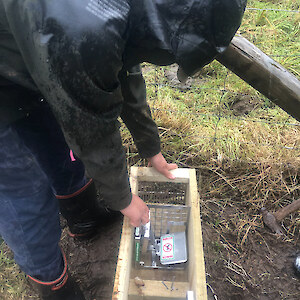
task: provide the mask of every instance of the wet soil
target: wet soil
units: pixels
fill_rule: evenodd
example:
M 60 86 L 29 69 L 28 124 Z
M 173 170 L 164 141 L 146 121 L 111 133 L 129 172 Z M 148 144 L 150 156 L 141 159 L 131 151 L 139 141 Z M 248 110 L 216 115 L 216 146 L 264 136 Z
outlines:
M 78 282 L 87 300 L 107 300 L 112 298 L 112 294 L 117 258 L 121 233 L 122 217 L 120 216 L 108 224 L 100 227 L 96 236 L 88 241 L 78 241 L 70 237 L 64 232 L 61 243 L 68 258 L 69 268 L 72 275 Z
M 250 95 L 244 94 L 236 94 L 229 102 L 229 106 L 235 116 L 243 116 L 247 115 L 253 111 L 258 108 L 261 108 L 262 104 L 262 103 L 261 99 L 255 97 Z
M 236 234 L 227 230 L 219 232 L 216 220 L 228 219 L 233 212 L 232 208 L 220 210 L 208 208 L 207 203 L 202 203 L 202 226 L 206 271 L 208 300 L 251 300 L 255 299 L 264 300 L 300 300 L 300 279 L 296 277 L 292 266 L 296 253 L 300 248 L 299 242 L 281 238 L 272 233 L 266 228 L 261 228 L 248 234 L 248 238 L 243 248 L 235 247 L 237 240 Z M 61 244 L 67 256 L 70 271 L 81 287 L 87 300 L 106 300 L 111 299 L 122 224 L 122 216 L 116 218 L 109 224 L 102 226 L 95 237 L 87 241 L 77 241 L 67 235 L 67 228 L 64 227 Z M 30 293 L 30 299 L 36 298 L 36 294 Z M 237 211 L 241 205 L 237 203 L 236 207 Z
M 300 279 L 296 278 L 293 267 L 293 263 L 297 250 L 297 246 L 293 243 L 285 241 L 264 229 L 259 232 L 264 239 L 253 236 L 249 238 L 249 245 L 241 251 L 226 246 L 230 242 L 226 238 L 219 235 L 210 225 L 203 223 L 203 229 L 204 247 L 207 279 L 209 299 L 220 300 L 251 300 L 255 299 L 266 300 L 288 299 L 293 300 L 300 300 Z
M 300 279 L 296 278 L 293 268 L 293 262 L 296 252 L 300 250 L 300 244 L 294 240 L 287 240 L 272 233 L 266 228 L 261 228 L 248 234 L 248 238 L 243 248 L 234 247 L 237 241 L 237 236 L 229 231 L 219 232 L 215 225 L 217 215 L 220 219 L 229 218 L 232 213 L 232 209 L 219 211 L 208 210 L 203 204 L 202 221 L 203 237 L 209 300 L 248 300 L 252 299 L 269 300 L 285 299 L 294 300 L 300 300 Z M 88 300 L 96 299 L 102 300 L 111 299 L 120 238 L 122 218 L 119 218 L 110 224 L 102 227 L 97 235 L 93 240 L 84 242 L 74 240 L 65 234 L 62 239 L 62 244 L 68 256 L 71 273 L 78 281 Z

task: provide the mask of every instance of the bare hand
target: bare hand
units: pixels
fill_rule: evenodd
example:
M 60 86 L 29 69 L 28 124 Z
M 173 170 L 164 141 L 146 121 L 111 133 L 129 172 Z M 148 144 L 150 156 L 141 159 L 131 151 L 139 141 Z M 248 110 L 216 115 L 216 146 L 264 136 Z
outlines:
M 148 158 L 149 163 L 148 166 L 152 166 L 153 167 L 160 173 L 169 179 L 175 179 L 175 176 L 169 171 L 175 169 L 179 168 L 178 167 L 177 164 L 173 163 L 169 164 L 167 162 L 163 156 L 161 152 L 156 155 L 150 158 Z
M 147 206 L 142 199 L 138 197 L 138 196 L 133 194 L 132 196 L 132 200 L 129 206 L 119 212 L 126 216 L 130 219 L 130 224 L 133 226 L 137 227 L 142 225 L 143 224 L 144 225 L 149 222 L 149 210 Z

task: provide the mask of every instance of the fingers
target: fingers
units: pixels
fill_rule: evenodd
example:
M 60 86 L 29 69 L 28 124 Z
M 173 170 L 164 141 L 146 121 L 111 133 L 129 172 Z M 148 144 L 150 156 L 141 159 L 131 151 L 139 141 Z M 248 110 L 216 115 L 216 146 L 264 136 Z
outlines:
M 130 224 L 133 226 L 137 227 L 146 224 L 149 220 L 149 209 L 142 199 L 138 197 L 139 196 L 133 194 L 132 196 L 132 200 L 128 207 L 125 207 L 127 208 L 121 210 L 121 213 L 126 216 L 130 219 Z
M 173 163 L 169 164 L 168 163 L 168 168 L 169 170 L 173 170 L 178 168 L 177 164 Z
M 169 164 L 167 162 L 161 153 L 161 152 L 156 155 L 147 159 L 149 160 L 148 167 L 153 167 L 160 173 L 169 179 L 175 179 L 175 177 L 170 171 L 175 169 L 178 168 L 177 164 L 173 163 Z
M 148 212 L 144 214 L 141 218 L 135 219 L 131 218 L 130 220 L 130 224 L 135 227 L 139 227 L 139 226 L 147 224 L 149 221 L 149 214 Z
M 130 225 L 134 227 L 139 227 L 141 224 L 141 222 L 137 220 L 134 220 L 130 219 Z
M 168 169 L 163 169 L 160 173 L 166 177 L 166 178 L 174 180 L 172 179 L 175 179 L 175 177 L 171 172 L 170 173 Z
M 142 218 L 142 225 L 144 225 L 148 223 L 149 221 L 149 208 L 147 212 L 147 214 L 146 212 Z
M 176 178 L 175 175 L 173 175 L 170 171 L 178 168 L 179 167 L 175 164 L 168 164 L 164 166 L 160 172 L 161 173 L 166 177 L 169 179 L 173 179 L 172 180 Z
M 139 226 L 142 225 L 144 225 L 148 223 L 149 221 L 149 209 L 146 205 L 145 208 L 144 213 L 141 217 Z

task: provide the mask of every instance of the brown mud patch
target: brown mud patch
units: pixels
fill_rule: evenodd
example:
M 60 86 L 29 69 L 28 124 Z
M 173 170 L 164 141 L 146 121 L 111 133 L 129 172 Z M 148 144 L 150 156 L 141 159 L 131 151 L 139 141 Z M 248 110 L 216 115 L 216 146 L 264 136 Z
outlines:
M 298 248 L 294 243 L 283 240 L 270 232 L 266 229 L 261 229 L 257 235 L 250 235 L 246 246 L 242 250 L 229 246 L 234 244 L 235 240 L 234 236 L 220 236 L 214 228 L 209 224 L 203 221 L 203 237 L 209 300 L 251 300 L 255 299 L 266 300 L 276 300 L 283 299 L 296 300 L 300 299 L 300 281 L 295 276 L 293 268 L 293 261 Z M 259 236 L 263 236 L 263 241 Z
M 121 216 L 109 224 L 100 227 L 96 236 L 90 240 L 86 241 L 77 241 L 65 234 L 64 235 L 61 242 L 64 249 L 67 255 L 69 264 L 69 269 L 72 275 L 78 282 L 87 300 L 105 300 L 112 299 L 112 292 L 120 239 L 122 222 Z
M 116 217 L 108 224 L 99 227 L 97 235 L 90 239 L 85 241 L 74 239 L 67 234 L 66 222 L 62 220 L 62 225 L 63 231 L 61 241 L 61 245 L 67 257 L 69 271 L 72 277 L 77 281 L 87 300 L 111 300 L 114 280 L 115 271 L 118 254 L 122 223 L 122 218 L 120 214 L 120 217 Z M 22 299 L 26 300 L 39 299 L 38 295 L 33 291 L 29 283 L 27 283 L 26 290 L 23 294 Z
M 236 95 L 230 99 L 229 104 L 230 109 L 232 110 L 235 116 L 242 116 L 250 114 L 253 111 L 257 109 L 262 107 L 263 103 L 262 100 L 256 97 L 250 95 L 244 94 L 238 94 Z

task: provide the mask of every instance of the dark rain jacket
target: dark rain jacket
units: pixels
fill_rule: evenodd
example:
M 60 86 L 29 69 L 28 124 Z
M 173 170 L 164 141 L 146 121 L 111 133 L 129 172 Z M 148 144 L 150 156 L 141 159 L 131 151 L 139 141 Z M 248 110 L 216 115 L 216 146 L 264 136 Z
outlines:
M 0 121 L 7 122 L 18 117 L 11 109 L 18 107 L 26 110 L 26 103 L 41 93 L 46 98 L 63 130 L 66 140 L 71 148 L 83 161 L 90 175 L 98 182 L 109 206 L 113 209 L 119 210 L 125 208 L 130 202 L 131 198 L 124 153 L 119 132 L 118 116 L 121 116 L 133 135 L 140 153 L 144 157 L 151 157 L 160 151 L 158 135 L 146 103 L 142 77 L 136 65 L 142 62 L 150 62 L 161 66 L 177 62 L 187 75 L 192 75 L 226 49 L 239 26 L 247 0 L 21 0 L 0 0 L 0 95 L 4 101 L 0 100 Z M 28 96 L 21 100 L 23 89 L 30 91 Z

